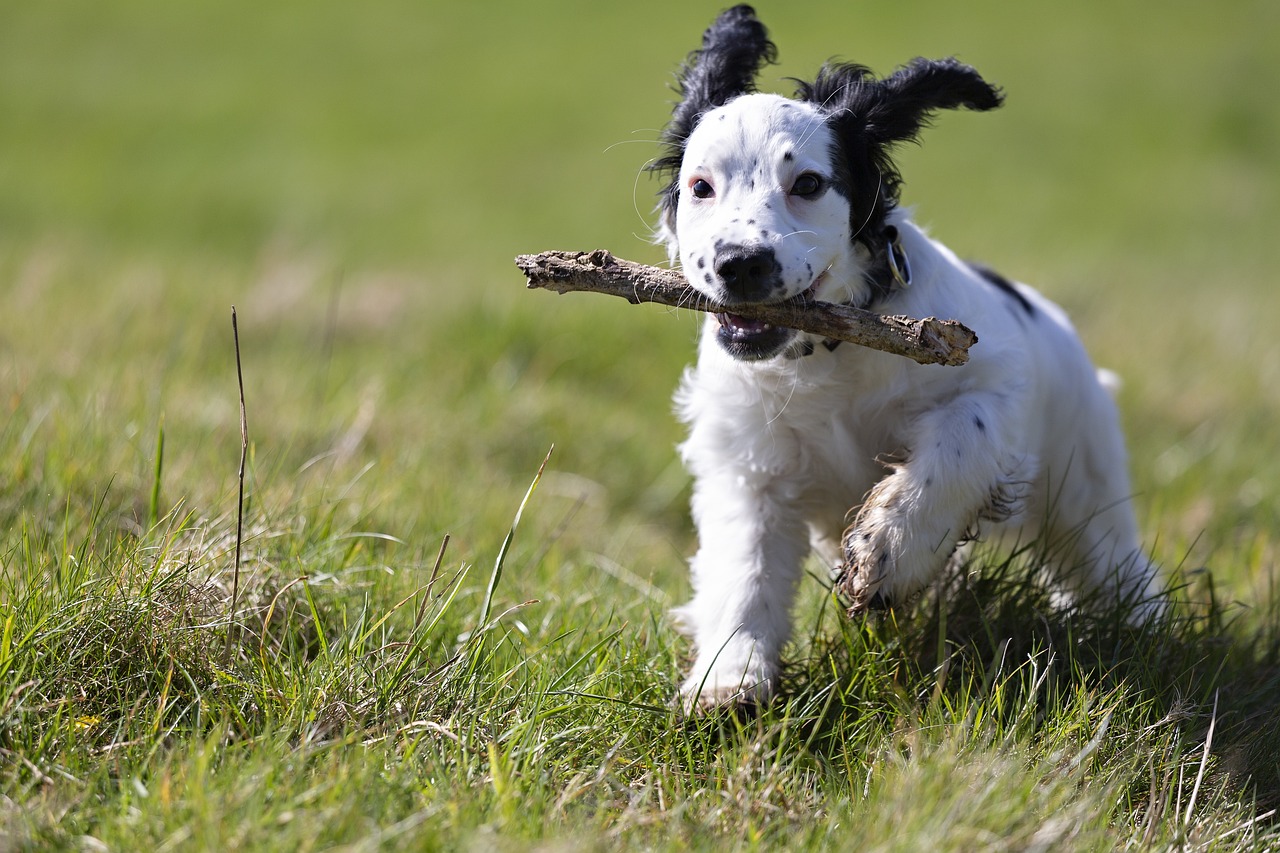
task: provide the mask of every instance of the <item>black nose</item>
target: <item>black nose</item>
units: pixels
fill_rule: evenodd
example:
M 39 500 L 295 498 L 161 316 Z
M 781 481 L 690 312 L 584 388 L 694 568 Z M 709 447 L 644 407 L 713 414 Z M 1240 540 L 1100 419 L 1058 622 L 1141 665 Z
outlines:
M 779 266 L 772 249 L 749 246 L 736 245 L 720 247 L 715 256 L 714 270 L 728 293 L 742 301 L 765 301 L 781 284 Z

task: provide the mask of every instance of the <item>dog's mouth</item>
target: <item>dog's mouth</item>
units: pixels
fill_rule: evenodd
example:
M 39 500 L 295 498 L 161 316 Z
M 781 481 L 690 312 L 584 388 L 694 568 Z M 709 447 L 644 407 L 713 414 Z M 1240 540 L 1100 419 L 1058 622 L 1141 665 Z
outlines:
M 769 358 L 781 351 L 796 334 L 794 330 L 747 318 L 731 313 L 717 313 L 716 318 L 719 324 L 717 339 L 722 348 L 730 355 L 740 360 L 755 361 Z
M 767 359 L 781 352 L 798 333 L 794 330 L 728 312 L 715 314 L 719 326 L 717 338 L 721 346 L 732 356 L 738 359 L 752 361 Z M 799 297 L 811 301 L 828 274 L 824 270 Z

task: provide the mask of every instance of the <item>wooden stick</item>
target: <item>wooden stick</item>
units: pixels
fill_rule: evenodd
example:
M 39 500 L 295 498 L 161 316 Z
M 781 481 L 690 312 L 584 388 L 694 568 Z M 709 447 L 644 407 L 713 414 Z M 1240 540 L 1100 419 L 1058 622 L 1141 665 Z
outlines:
M 908 357 L 922 364 L 962 365 L 968 361 L 968 349 L 978 340 L 975 333 L 955 320 L 923 319 L 879 314 L 854 307 L 797 298 L 780 303 L 725 306 L 712 301 L 688 285 L 682 273 L 616 258 L 604 249 L 587 252 L 546 252 L 516 257 L 516 264 L 528 278 L 527 287 L 553 290 L 561 294 L 573 291 L 596 292 L 621 297 L 634 304 L 649 302 L 713 313 L 728 313 Z

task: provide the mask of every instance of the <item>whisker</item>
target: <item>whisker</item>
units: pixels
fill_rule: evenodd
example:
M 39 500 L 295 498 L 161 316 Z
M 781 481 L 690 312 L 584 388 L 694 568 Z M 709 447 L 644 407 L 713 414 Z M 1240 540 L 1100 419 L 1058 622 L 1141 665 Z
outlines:
M 851 239 L 856 239 L 870 223 L 880 197 L 883 184 L 883 172 L 877 169 L 877 183 L 876 190 L 874 195 L 866 217 L 860 226 L 852 234 Z
M 775 392 L 780 390 L 783 379 L 790 379 L 790 387 L 785 398 L 775 415 L 767 420 L 767 426 L 771 429 L 776 421 L 780 419 L 785 412 L 794 397 L 799 385 L 799 363 L 793 360 L 778 376 L 778 382 L 775 386 Z
M 607 153 L 620 146 L 631 144 L 661 145 L 663 141 L 659 138 L 644 138 L 640 139 L 629 139 L 617 141 L 608 145 L 603 149 L 602 153 Z M 649 132 L 653 129 L 647 129 L 643 132 Z M 635 131 L 636 134 L 642 131 Z
M 645 225 L 649 225 L 648 219 L 641 211 L 638 204 L 638 189 L 641 178 L 648 170 L 650 165 L 655 161 L 655 158 L 651 158 L 637 171 L 633 185 L 632 199 L 633 203 L 633 209 L 637 216 Z
M 818 130 L 826 125 L 827 116 L 814 116 L 811 120 L 811 125 L 801 137 L 798 144 L 802 146 L 806 144 Z M 825 108 L 825 104 L 822 106 Z

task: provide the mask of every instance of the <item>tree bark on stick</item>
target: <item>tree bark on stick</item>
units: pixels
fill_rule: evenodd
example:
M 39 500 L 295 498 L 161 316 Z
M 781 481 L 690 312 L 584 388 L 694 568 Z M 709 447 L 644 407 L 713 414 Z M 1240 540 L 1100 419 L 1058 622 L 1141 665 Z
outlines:
M 623 298 L 634 304 L 647 302 L 714 313 L 728 313 L 910 358 L 921 364 L 963 365 L 968 359 L 968 350 L 978 339 L 974 332 L 955 320 L 884 315 L 848 306 L 797 298 L 780 303 L 725 306 L 712 301 L 688 285 L 682 273 L 616 258 L 604 249 L 587 252 L 550 251 L 516 257 L 516 264 L 528 278 L 527 287 L 553 290 L 561 294 L 574 291 L 603 293 Z

